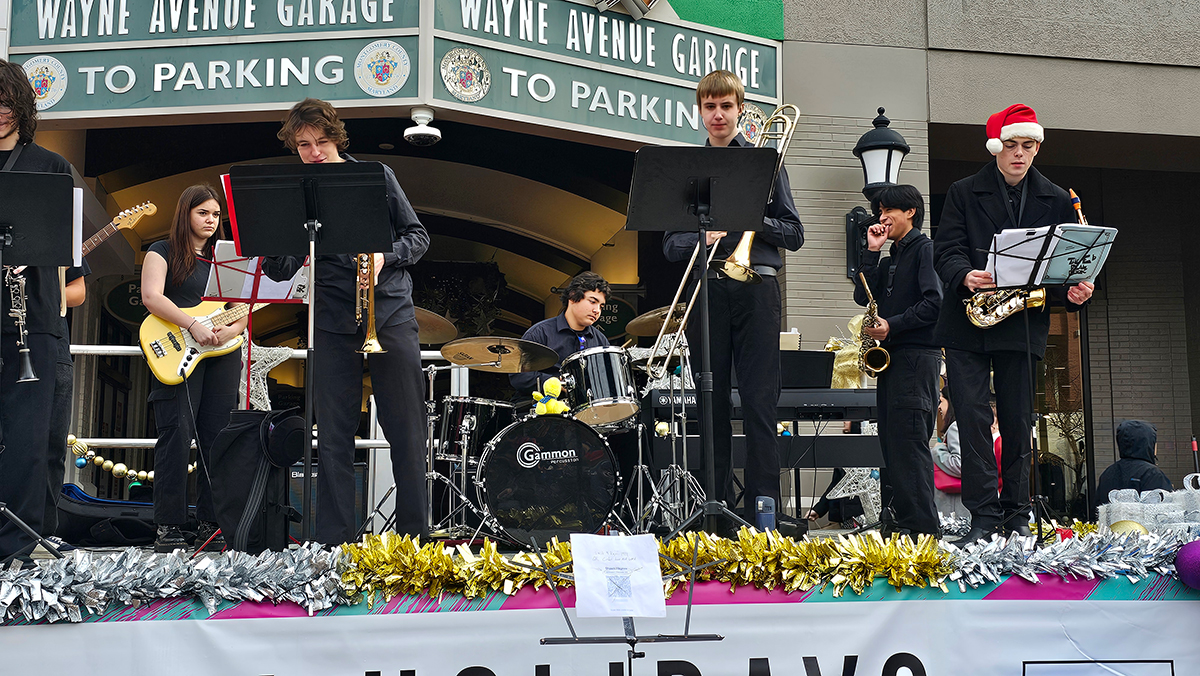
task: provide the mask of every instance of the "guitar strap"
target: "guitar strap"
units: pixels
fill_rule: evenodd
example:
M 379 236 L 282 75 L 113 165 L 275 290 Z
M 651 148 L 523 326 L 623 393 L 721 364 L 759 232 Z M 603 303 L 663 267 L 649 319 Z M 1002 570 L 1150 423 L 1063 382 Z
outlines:
M 18 144 L 13 149 L 8 159 L 2 168 L 0 168 L 0 172 L 9 172 L 15 164 L 21 153 L 24 147 L 24 144 Z

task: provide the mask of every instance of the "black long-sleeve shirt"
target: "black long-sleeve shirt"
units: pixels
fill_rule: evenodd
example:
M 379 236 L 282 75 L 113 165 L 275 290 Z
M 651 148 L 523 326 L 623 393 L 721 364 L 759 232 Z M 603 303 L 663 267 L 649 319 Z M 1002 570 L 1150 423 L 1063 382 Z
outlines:
M 576 352 L 591 348 L 609 346 L 608 338 L 593 324 L 580 333 L 570 328 L 563 313 L 558 316 L 544 320 L 535 324 L 526 331 L 522 339 L 539 343 L 553 349 L 559 357 L 558 362 L 551 368 L 536 372 L 509 374 L 510 383 L 517 391 L 519 399 L 523 399 L 535 390 L 541 391 L 541 385 L 547 378 L 559 376 L 562 361 Z
M 865 250 L 860 270 L 867 279 L 877 304 L 878 315 L 889 323 L 888 337 L 880 343 L 885 347 L 938 347 L 932 334 L 939 315 L 942 299 L 941 281 L 933 264 L 933 242 L 922 232 L 915 228 L 891 245 L 888 256 L 880 260 L 880 252 Z M 856 275 L 854 299 L 859 305 L 866 306 L 869 301 L 860 280 Z
M 772 201 L 767 206 L 764 218 L 764 230 L 757 232 L 750 253 L 751 265 L 765 265 L 777 270 L 782 267 L 783 261 L 779 251 L 781 247 L 791 251 L 797 251 L 804 244 L 804 229 L 797 213 L 786 170 L 782 167 L 776 178 Z M 671 262 L 687 261 L 695 248 L 698 237 L 697 231 L 671 231 L 664 236 L 663 245 L 664 256 Z M 730 232 L 715 244 L 718 248 L 716 258 L 723 259 L 731 255 L 742 237 L 743 232 Z M 730 147 L 753 147 L 740 133 L 730 141 Z M 699 261 L 696 268 L 703 264 Z
M 429 237 L 389 166 L 384 165 L 387 187 L 387 199 L 393 239 L 392 250 L 384 253 L 384 264 L 375 287 L 375 313 L 377 326 L 391 326 L 414 318 L 415 312 L 412 300 L 412 280 L 406 267 L 417 262 L 429 247 Z M 317 327 L 324 331 L 344 334 L 356 332 L 358 327 L 354 317 L 358 272 L 356 257 L 352 255 L 319 255 L 317 262 L 317 312 L 314 319 Z M 289 280 L 301 267 L 303 258 L 295 256 L 264 257 L 263 272 L 270 278 L 277 281 Z M 353 157 L 341 155 L 346 161 L 357 162 Z

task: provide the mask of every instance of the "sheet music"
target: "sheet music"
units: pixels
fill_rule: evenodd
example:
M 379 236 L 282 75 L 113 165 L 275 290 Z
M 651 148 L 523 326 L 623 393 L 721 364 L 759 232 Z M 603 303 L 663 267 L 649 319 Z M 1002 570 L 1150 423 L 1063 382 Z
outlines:
M 1042 251 L 1046 236 L 1054 226 L 1044 226 L 1039 228 L 1005 229 L 995 235 L 989 250 L 986 271 L 991 273 L 996 284 L 1000 288 L 1020 287 L 1029 284 L 1031 271 L 1035 261 Z M 1035 277 L 1035 284 L 1045 271 L 1046 261 L 1043 260 Z
M 1073 224 L 1063 224 L 1054 232 L 1053 257 L 1049 259 L 1038 283 L 1051 285 L 1066 284 L 1074 285 L 1082 281 L 1094 282 L 1106 260 L 1117 232 L 1116 228 Z
M 246 258 L 236 255 L 234 242 L 219 239 L 214 250 L 214 259 L 219 263 L 211 267 L 204 297 L 251 299 L 254 294 L 254 272 L 257 268 L 258 257 Z M 304 286 L 307 280 L 307 264 L 288 281 L 277 282 L 265 276 L 260 277 L 257 296 L 258 301 L 285 300 L 306 297 Z
M 1052 285 L 1076 284 L 1082 281 L 1094 282 L 1106 259 L 1117 232 L 1115 228 L 1068 223 L 1037 228 L 1005 229 L 996 234 L 989 249 L 986 271 L 992 274 L 998 288 L 1027 286 L 1036 261 L 1037 269 L 1032 281 L 1034 285 Z M 1051 240 L 1048 247 L 1045 240 L 1048 236 Z

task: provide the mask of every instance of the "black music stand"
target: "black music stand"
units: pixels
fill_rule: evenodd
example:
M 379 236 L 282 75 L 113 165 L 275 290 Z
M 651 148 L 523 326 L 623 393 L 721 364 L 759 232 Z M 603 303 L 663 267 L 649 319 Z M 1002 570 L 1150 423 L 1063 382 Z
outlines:
M 717 229 L 730 232 L 759 231 L 763 229 L 763 217 L 773 189 L 778 153 L 774 148 L 647 147 L 637 150 L 625 229 L 637 231 L 698 231 L 698 242 L 704 242 L 708 231 Z M 701 516 L 707 517 L 706 528 L 714 531 L 718 515 L 749 526 L 716 497 L 712 410 L 713 383 L 709 339 L 708 271 L 705 257 L 697 256 L 700 290 L 700 344 L 701 360 L 699 410 L 701 439 L 706 475 L 706 501 L 669 535 L 668 540 Z
M 376 161 L 311 165 L 235 165 L 230 168 L 230 183 L 235 196 L 240 254 L 244 256 L 309 256 L 307 355 L 305 369 L 305 428 L 311 435 L 314 409 L 314 339 L 316 256 L 391 251 L 392 232 L 387 200 L 387 186 L 383 165 Z M 304 448 L 302 531 L 306 539 L 313 538 L 312 499 L 312 439 Z
M 73 178 L 66 174 L 0 171 L 0 202 L 4 207 L 0 214 L 0 271 L 5 266 L 56 267 L 73 265 L 72 254 L 72 228 L 74 211 Z M 56 558 L 62 558 L 62 554 L 49 542 L 8 509 L 4 502 L 0 502 L 0 514 L 36 540 Z M 0 444 L 4 438 L 0 427 Z
M 1026 238 L 999 249 L 997 242 L 998 234 L 993 237 L 992 245 L 987 251 L 995 261 L 997 290 L 1021 290 L 1027 293 L 1049 286 L 1071 286 L 1083 281 L 1095 280 L 1113 241 L 1108 237 L 1101 243 L 1103 228 L 1098 228 L 1089 242 L 1085 237 L 1075 238 L 1064 236 L 1059 231 L 1060 225 L 1050 225 L 1045 235 L 1033 236 L 1034 230 L 1018 228 L 1026 231 Z M 1031 437 L 1032 465 L 1031 478 L 1032 493 L 1029 500 L 1037 530 L 1035 545 L 1042 542 L 1042 525 L 1050 508 L 1046 505 L 1046 497 L 1041 494 L 1039 450 L 1036 436 Z M 1029 322 L 1029 308 L 1022 310 L 1026 342 L 1027 369 L 1030 380 L 1031 420 L 1036 421 L 1038 416 L 1036 398 L 1037 387 Z M 1026 277 L 1023 271 L 1017 275 L 1019 284 L 1002 284 L 998 273 L 1001 263 L 1005 258 L 1030 267 Z M 1067 274 L 1053 279 L 1041 278 L 1038 272 L 1047 272 L 1051 263 L 1070 256 L 1079 256 L 1079 260 L 1071 260 Z M 1032 243 L 1037 252 L 1032 255 L 1028 248 Z M 1068 244 L 1062 251 L 1057 250 L 1062 242 Z M 1000 522 L 1002 526 L 1011 516 Z

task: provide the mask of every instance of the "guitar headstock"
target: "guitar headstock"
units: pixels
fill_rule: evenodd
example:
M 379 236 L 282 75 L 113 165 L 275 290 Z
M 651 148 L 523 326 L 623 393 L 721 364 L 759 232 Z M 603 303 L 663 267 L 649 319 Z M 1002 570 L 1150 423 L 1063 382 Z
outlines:
M 134 207 L 121 211 L 112 221 L 113 225 L 119 229 L 129 228 L 133 228 L 142 217 L 157 214 L 157 208 L 154 203 L 147 201 Z

